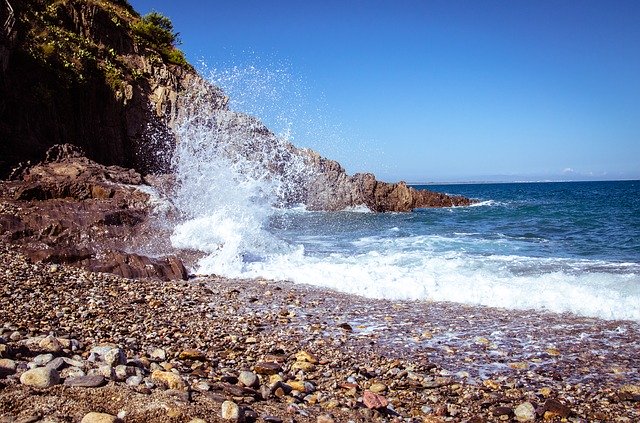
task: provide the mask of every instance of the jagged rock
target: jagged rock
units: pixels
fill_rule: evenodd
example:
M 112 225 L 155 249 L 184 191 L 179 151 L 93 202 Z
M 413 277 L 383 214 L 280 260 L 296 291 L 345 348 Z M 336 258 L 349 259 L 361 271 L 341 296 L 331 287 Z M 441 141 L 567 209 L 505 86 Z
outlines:
M 13 1 L 15 16 L 10 38 L 0 37 L 0 71 L 3 82 L 0 86 L 0 173 L 1 178 L 18 162 L 37 159 L 52 145 L 68 142 L 82 147 L 91 158 L 108 165 L 117 165 L 134 168 L 145 173 L 167 167 L 169 155 L 151 154 L 170 149 L 175 141 L 171 128 L 183 104 L 181 93 L 200 78 L 191 67 L 168 63 L 160 53 L 139 44 L 130 27 L 140 17 L 126 2 L 111 0 L 103 2 L 59 2 L 53 5 L 34 0 Z M 91 59 L 71 68 L 65 66 L 65 60 L 51 60 L 32 53 L 40 47 L 34 36 L 42 31 L 33 15 L 41 16 L 50 27 L 48 41 L 55 43 L 57 34 L 70 34 L 97 47 Z M 200 93 L 219 108 L 225 108 L 228 98 L 214 85 L 206 85 Z M 107 57 L 118 58 L 107 63 L 117 67 L 115 74 L 107 75 L 101 70 Z M 59 51 L 60 56 L 76 53 L 72 41 L 68 51 Z
M 159 231 L 150 230 L 150 216 L 149 194 L 143 192 L 141 175 L 135 171 L 114 166 L 106 167 L 83 157 L 81 151 L 72 145 L 53 146 L 47 154 L 48 160 L 22 169 L 18 180 L 0 183 L 0 197 L 13 206 L 13 212 L 0 212 L 0 239 L 19 245 L 31 260 L 74 265 L 93 271 L 110 273 L 129 278 L 151 277 L 166 280 L 187 279 L 187 272 L 182 262 L 174 255 L 155 258 L 122 250 L 134 248 L 136 243 L 152 243 Z

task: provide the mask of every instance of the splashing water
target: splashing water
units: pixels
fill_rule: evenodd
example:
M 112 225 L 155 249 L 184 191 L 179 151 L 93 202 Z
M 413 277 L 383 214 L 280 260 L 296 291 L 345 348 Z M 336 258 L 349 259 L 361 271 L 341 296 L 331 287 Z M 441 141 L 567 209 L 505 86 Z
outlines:
M 307 212 L 299 208 L 283 210 L 281 206 L 291 206 L 301 183 L 311 176 L 304 158 L 290 145 L 293 123 L 285 119 L 289 106 L 270 85 L 277 74 L 262 74 L 257 70 L 235 70 L 213 79 L 224 85 L 225 78 L 234 82 L 234 97 L 242 84 L 233 79 L 234 72 L 241 79 L 250 75 L 249 96 L 231 105 L 260 113 L 263 101 L 284 102 L 271 110 L 280 126 L 277 136 L 257 119 L 233 110 L 220 110 L 211 103 L 201 88 L 195 87 L 187 109 L 177 128 L 178 143 L 173 159 L 178 188 L 174 202 L 183 216 L 170 238 L 174 247 L 200 251 L 206 254 L 194 267 L 194 272 L 235 277 L 267 277 L 317 285 L 370 297 L 448 301 L 521 309 L 540 309 L 613 319 L 640 320 L 640 212 L 640 185 L 632 183 L 555 186 L 510 184 L 477 186 L 475 191 L 464 185 L 458 193 L 482 200 L 476 207 L 417 211 L 409 214 L 373 214 L 353 210 L 333 213 Z

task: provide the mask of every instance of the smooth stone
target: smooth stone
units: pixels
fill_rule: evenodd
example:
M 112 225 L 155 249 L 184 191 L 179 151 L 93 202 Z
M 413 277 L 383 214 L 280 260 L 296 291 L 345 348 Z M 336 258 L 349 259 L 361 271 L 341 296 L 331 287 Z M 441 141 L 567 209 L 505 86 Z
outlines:
M 318 364 L 319 360 L 316 356 L 306 351 L 302 350 L 295 354 L 296 361 L 301 362 L 308 362 L 314 364 Z
M 64 381 L 64 385 L 68 386 L 77 387 L 81 387 L 92 388 L 102 386 L 105 382 L 105 378 L 101 375 L 91 375 L 87 376 L 82 376 L 71 378 L 69 378 Z
M 34 357 L 32 361 L 37 365 L 39 366 L 43 366 L 52 361 L 54 358 L 53 354 L 49 353 L 45 353 L 47 354 L 40 354 Z
M 123 350 L 119 348 L 113 348 L 104 354 L 103 361 L 108 365 L 112 367 L 116 367 L 117 366 L 126 364 L 126 356 Z
M 181 351 L 178 357 L 179 359 L 184 360 L 194 360 L 205 361 L 206 359 L 206 355 L 202 352 L 198 350 L 194 349 L 187 349 L 185 350 Z
M 277 363 L 271 362 L 260 362 L 254 365 L 254 369 L 257 374 L 270 375 L 276 374 L 282 370 L 281 366 Z
M 45 366 L 53 369 L 58 370 L 59 370 L 66 364 L 63 359 L 64 358 L 58 357 L 45 364 L 47 365 Z
M 332 416 L 328 415 L 321 415 L 317 417 L 316 422 L 319 423 L 335 423 L 335 419 Z
M 151 379 L 153 382 L 160 383 L 166 385 L 170 389 L 183 389 L 187 386 L 180 376 L 172 372 L 168 371 L 164 371 L 156 370 L 151 375 Z
M 83 369 L 84 369 L 85 365 L 82 361 L 65 357 L 62 357 L 63 361 L 69 366 L 73 367 L 77 367 Z
M 86 376 L 86 373 L 81 369 L 77 367 L 68 367 L 63 369 L 60 373 L 62 378 L 74 378 L 84 376 Z
M 123 365 L 119 365 L 115 367 L 115 374 L 116 380 L 117 380 L 121 381 L 126 380 L 127 377 L 132 376 L 136 374 L 135 369 L 134 367 L 130 366 Z
M 9 346 L 4 344 L 0 344 L 0 358 L 9 358 L 10 354 L 10 350 Z
M 291 369 L 293 371 L 297 370 L 301 370 L 305 372 L 311 372 L 315 370 L 315 366 L 313 363 L 305 361 L 297 361 L 292 364 Z
M 536 417 L 535 407 L 529 402 L 524 402 L 516 407 L 514 410 L 515 417 L 518 422 L 530 422 L 535 421 Z
M 41 340 L 39 343 L 39 347 L 43 350 L 48 352 L 55 353 L 61 352 L 63 348 L 62 344 L 53 336 L 49 335 Z
M 248 371 L 241 371 L 238 377 L 239 382 L 240 382 L 245 386 L 250 387 L 254 387 L 256 386 L 258 382 L 258 378 L 256 374 L 252 372 Z
M 383 392 L 387 390 L 387 386 L 385 384 L 381 383 L 373 383 L 369 388 L 370 391 L 374 393 L 379 393 Z
M 125 383 L 129 386 L 138 386 L 142 383 L 143 379 L 142 377 L 137 375 L 134 375 L 127 378 Z
M 56 385 L 60 383 L 60 377 L 58 372 L 54 369 L 46 367 L 38 368 L 26 371 L 20 376 L 20 382 L 25 385 L 30 386 L 38 388 L 47 388 L 51 386 Z
M 222 402 L 221 411 L 221 416 L 224 420 L 241 421 L 241 409 L 237 404 L 232 401 L 227 401 Z
M 82 418 L 81 423 L 116 423 L 120 421 L 117 416 L 110 415 L 110 414 L 94 412 L 90 412 Z
M 90 349 L 90 353 L 94 353 L 96 355 L 100 357 L 104 357 L 105 354 L 116 347 L 113 345 L 100 345 L 98 346 L 93 347 Z
M 164 349 L 160 348 L 156 348 L 149 355 L 151 360 L 158 361 L 165 361 L 167 357 L 166 351 Z

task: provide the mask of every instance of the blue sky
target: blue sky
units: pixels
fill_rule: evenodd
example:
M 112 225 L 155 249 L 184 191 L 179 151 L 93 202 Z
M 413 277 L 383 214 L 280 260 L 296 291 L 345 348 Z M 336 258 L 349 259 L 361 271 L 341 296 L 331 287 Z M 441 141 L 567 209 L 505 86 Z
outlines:
M 181 47 L 193 64 L 203 59 L 209 69 L 250 68 L 244 79 L 261 82 L 283 92 L 279 98 L 259 93 L 247 110 L 260 115 L 276 132 L 282 129 L 272 116 L 289 115 L 296 145 L 308 146 L 342 163 L 350 173 L 370 170 L 383 180 L 427 181 L 640 179 L 640 1 L 378 1 L 269 1 L 265 0 L 171 1 L 129 0 L 142 15 L 154 9 L 170 17 L 183 42 Z M 249 89 L 244 98 L 254 95 Z

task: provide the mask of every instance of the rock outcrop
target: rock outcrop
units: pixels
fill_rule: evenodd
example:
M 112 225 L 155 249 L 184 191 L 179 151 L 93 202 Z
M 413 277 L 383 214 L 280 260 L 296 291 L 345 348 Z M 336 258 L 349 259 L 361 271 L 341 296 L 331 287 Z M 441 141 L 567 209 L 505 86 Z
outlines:
M 34 0 L 0 2 L 3 20 L 9 14 L 9 2 L 13 5 L 11 25 L 4 27 L 0 36 L 0 160 L 0 177 L 5 177 L 18 162 L 39 160 L 47 149 L 55 144 L 70 143 L 82 148 L 91 159 L 103 164 L 124 166 L 144 173 L 167 170 L 170 150 L 175 138 L 170 128 L 178 113 L 181 93 L 199 77 L 190 65 L 165 56 L 152 44 L 138 36 L 133 29 L 142 18 L 124 0 L 45 2 Z M 216 87 L 206 84 L 208 100 L 220 108 L 226 107 L 227 97 Z
M 359 173 L 349 177 L 338 162 L 327 159 L 310 150 L 300 150 L 313 172 L 305 184 L 302 201 L 310 210 L 337 210 L 364 205 L 372 211 L 381 212 L 406 212 L 418 208 L 465 206 L 472 204 L 472 200 L 459 196 L 451 196 L 426 190 L 417 190 L 404 182 L 394 183 L 379 182 L 372 173 Z
M 149 277 L 163 279 L 186 279 L 187 273 L 181 261 L 173 255 L 155 258 L 131 252 L 142 250 L 145 242 L 150 241 L 149 234 L 154 233 L 153 244 L 157 243 L 161 233 L 156 229 L 150 230 L 151 213 L 149 187 L 144 185 L 141 175 L 133 170 L 114 166 L 107 167 L 87 159 L 74 145 L 53 146 L 47 154 L 47 160 L 22 170 L 14 181 L 0 182 L 0 240 L 18 245 L 34 261 L 69 264 L 95 271 L 112 273 L 131 278 Z
M 209 127 L 225 133 L 227 139 L 240 134 L 232 148 L 239 154 L 285 180 L 286 188 L 281 195 L 283 204 L 304 203 L 312 210 L 336 210 L 363 205 L 375 211 L 408 211 L 415 208 L 466 205 L 471 203 L 468 199 L 415 190 L 404 183 L 390 184 L 378 181 L 372 174 L 348 175 L 338 163 L 280 140 L 256 118 L 227 110 L 227 98 L 221 90 L 201 78 L 172 44 L 160 46 L 144 29 L 149 23 L 139 16 L 126 0 L 44 2 L 36 0 L 2 2 L 3 29 L 0 38 L 0 176 L 5 178 L 18 163 L 37 160 L 53 145 L 67 143 L 80 147 L 91 160 L 106 166 L 115 165 L 133 169 L 142 174 L 171 172 L 171 158 L 178 136 L 177 127 L 187 119 L 217 120 L 216 115 L 225 117 Z M 50 194 L 25 187 L 24 195 L 41 196 Z M 207 113 L 203 116 L 200 106 L 205 104 Z M 76 189 L 68 186 L 57 189 Z

